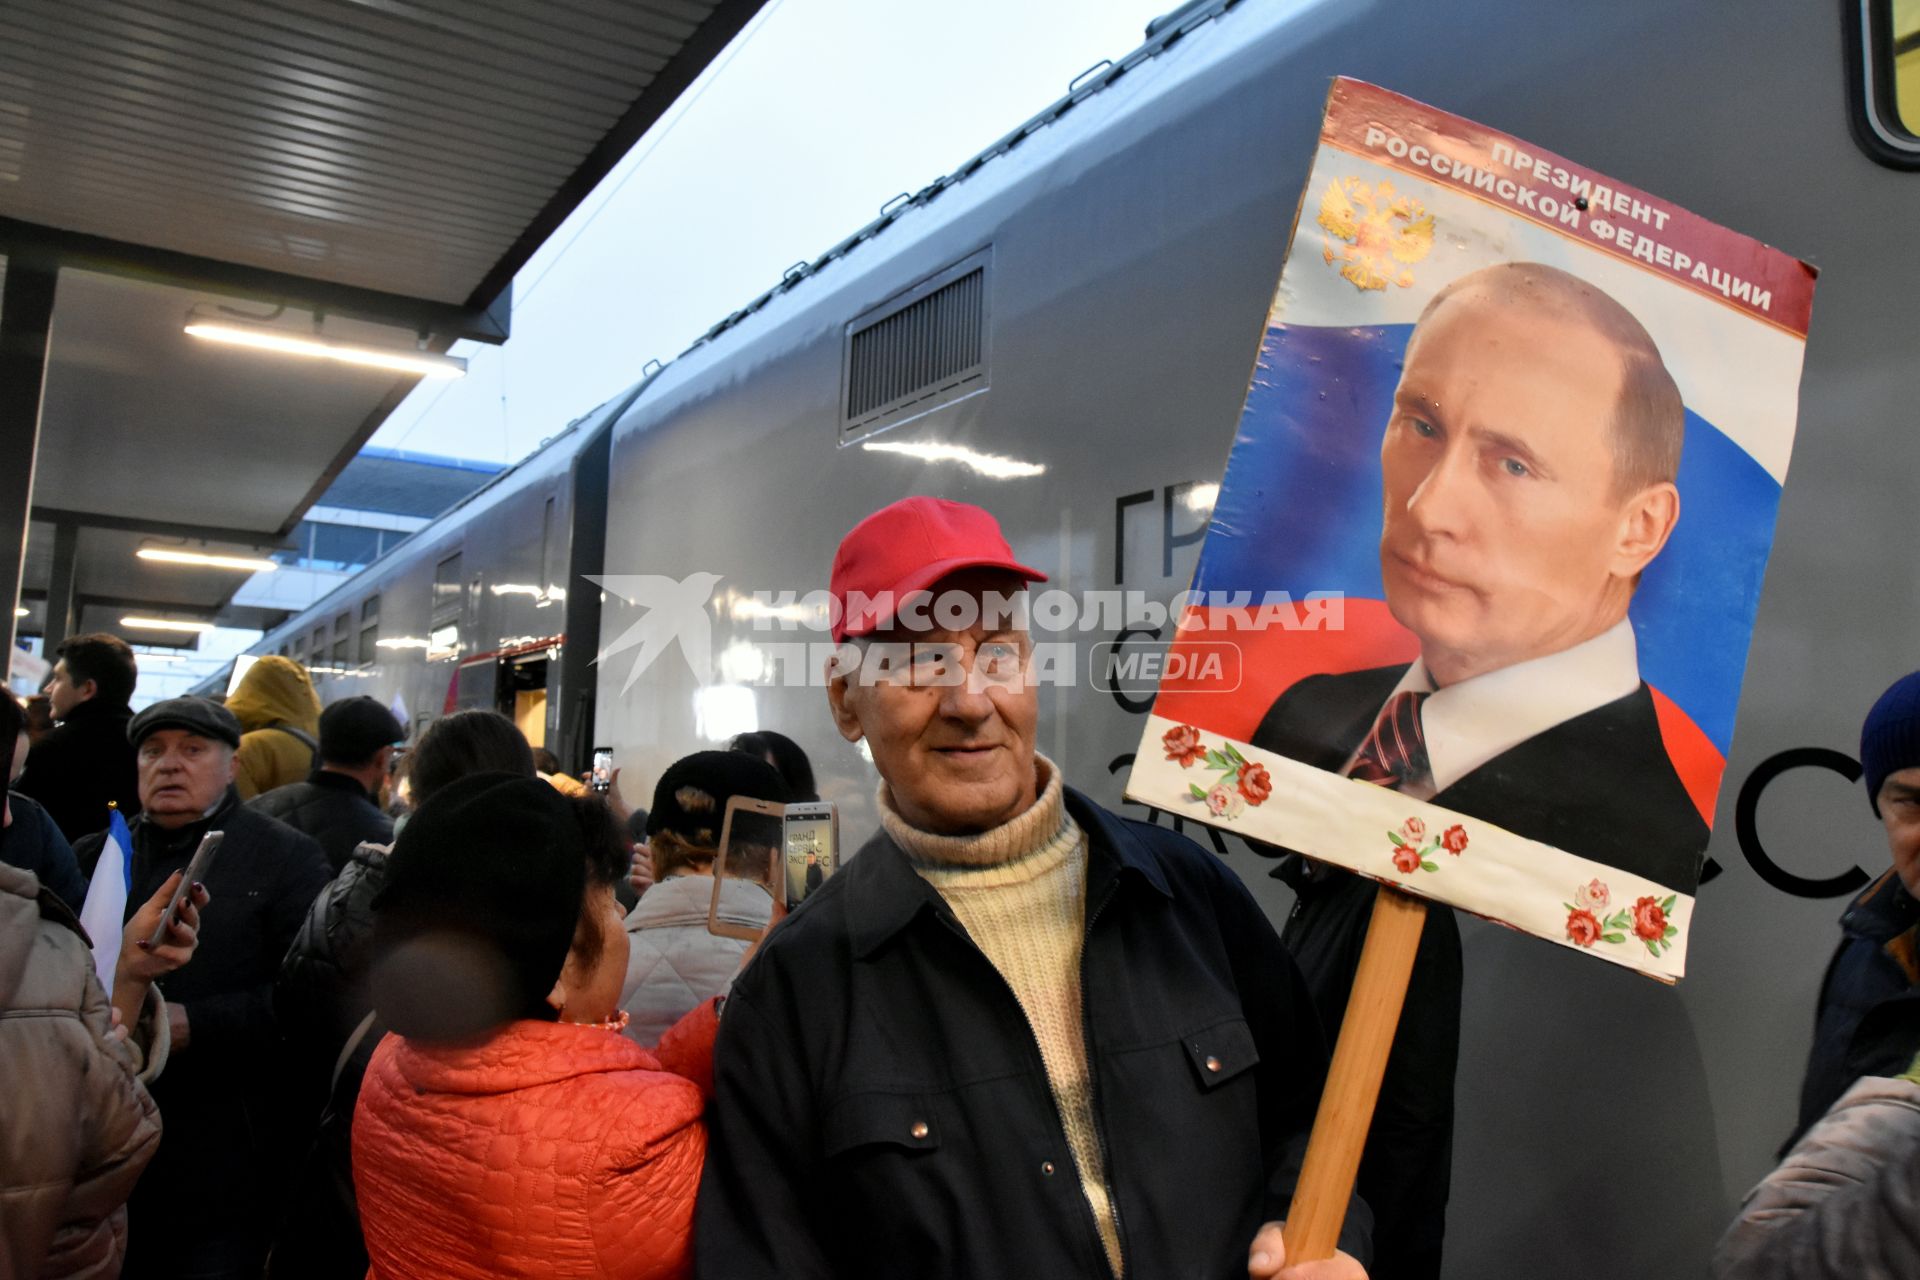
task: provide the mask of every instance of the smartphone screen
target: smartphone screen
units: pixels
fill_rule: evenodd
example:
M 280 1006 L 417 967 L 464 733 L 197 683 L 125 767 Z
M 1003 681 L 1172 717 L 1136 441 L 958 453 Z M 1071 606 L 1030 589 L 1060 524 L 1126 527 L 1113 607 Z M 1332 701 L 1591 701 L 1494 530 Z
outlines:
M 837 814 L 831 802 L 794 804 L 787 806 L 783 822 L 783 841 L 787 903 L 789 908 L 796 907 L 831 875 L 837 866 Z
M 590 786 L 593 791 L 604 794 L 611 791 L 614 755 L 612 747 L 595 747 L 593 753 Z

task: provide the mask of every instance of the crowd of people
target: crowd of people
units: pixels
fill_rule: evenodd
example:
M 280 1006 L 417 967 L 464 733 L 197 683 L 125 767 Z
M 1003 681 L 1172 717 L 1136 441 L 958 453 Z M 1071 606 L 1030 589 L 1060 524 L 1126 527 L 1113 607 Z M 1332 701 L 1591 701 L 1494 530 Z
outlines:
M 899 600 L 935 588 L 982 602 L 967 628 L 883 609 L 842 611 L 837 643 L 906 643 L 966 679 L 834 673 L 819 727 L 865 745 L 875 765 L 880 828 L 790 915 L 722 838 L 730 799 L 782 805 L 819 799 L 803 748 L 771 731 L 685 756 L 660 774 L 644 811 L 582 784 L 502 714 L 464 710 L 412 730 L 372 697 L 322 705 L 304 668 L 274 655 L 257 660 L 228 699 L 170 698 L 134 711 L 136 656 L 109 634 L 68 638 L 36 708 L 0 697 L 0 756 L 8 781 L 0 859 L 0 1277 L 475 1277 L 501 1275 L 780 1278 L 1244 1275 L 1309 1280 L 1438 1275 L 1440 1215 L 1416 1222 L 1354 1197 L 1333 1259 L 1291 1259 L 1284 1221 L 1328 1068 L 1329 1029 L 1352 975 L 1300 963 L 1237 877 L 1182 835 L 1105 810 L 1041 753 L 1037 686 L 1019 678 L 1031 640 L 986 605 L 1043 578 L 1014 558 L 991 514 L 964 504 L 914 497 L 871 514 L 838 547 L 829 588 L 842 601 Z M 1820 1000 L 1800 1119 L 1780 1168 L 1753 1192 L 1712 1263 L 1720 1278 L 1920 1276 L 1920 672 L 1892 686 L 1867 716 L 1861 751 L 1869 801 L 1889 840 L 1892 866 L 1848 908 Z M 80 918 L 118 875 L 125 895 L 120 938 L 90 937 Z M 209 831 L 225 839 L 196 884 L 181 881 Z

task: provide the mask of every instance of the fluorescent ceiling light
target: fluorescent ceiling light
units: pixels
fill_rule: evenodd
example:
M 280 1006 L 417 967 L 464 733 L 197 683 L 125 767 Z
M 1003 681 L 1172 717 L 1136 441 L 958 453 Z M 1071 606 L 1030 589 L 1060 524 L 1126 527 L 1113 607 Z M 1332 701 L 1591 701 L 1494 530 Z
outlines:
M 411 373 L 430 378 L 452 378 L 464 376 L 467 366 L 465 359 L 431 353 L 357 346 L 263 328 L 190 320 L 183 331 L 189 335 L 212 341 L 287 354 Z
M 135 615 L 120 618 L 121 625 L 132 629 L 199 634 L 209 633 L 215 629 L 214 624 L 207 622 L 166 619 Z
M 894 442 L 881 441 L 864 443 L 863 448 L 868 451 L 899 454 L 930 462 L 948 461 L 961 463 L 981 475 L 996 479 L 1028 478 L 1044 474 L 1047 468 L 1043 465 L 996 455 L 983 454 L 962 446 L 930 442 Z
M 15 618 L 30 616 L 30 611 L 28 608 L 16 606 L 14 613 Z
M 280 566 L 272 560 L 263 558 L 207 553 L 156 547 L 141 547 L 135 554 L 143 560 L 254 572 L 274 572 Z
M 424 650 L 430 647 L 430 642 L 425 639 L 410 637 L 393 637 L 375 640 L 376 648 L 393 650 L 402 649 L 419 649 Z

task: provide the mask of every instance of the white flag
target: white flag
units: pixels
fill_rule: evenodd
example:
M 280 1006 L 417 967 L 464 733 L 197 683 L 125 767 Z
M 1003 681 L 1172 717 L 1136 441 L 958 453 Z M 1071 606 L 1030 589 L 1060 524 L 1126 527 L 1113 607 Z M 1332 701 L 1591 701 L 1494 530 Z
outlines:
M 132 845 L 129 831 L 117 807 L 110 812 L 110 822 L 80 915 L 81 924 L 92 941 L 95 967 L 102 985 L 111 998 L 130 886 Z

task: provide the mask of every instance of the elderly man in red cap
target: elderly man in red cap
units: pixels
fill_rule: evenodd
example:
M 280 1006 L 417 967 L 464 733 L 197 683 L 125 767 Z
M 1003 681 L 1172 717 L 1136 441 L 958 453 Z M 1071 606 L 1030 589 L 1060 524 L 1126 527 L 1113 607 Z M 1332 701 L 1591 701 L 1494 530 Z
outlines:
M 1341 1280 L 1364 1276 L 1367 1214 L 1357 1203 L 1335 1260 L 1289 1264 L 1280 1227 L 1327 1066 L 1324 1039 L 1296 968 L 1246 888 L 1214 858 L 1173 832 L 1118 817 L 1066 786 L 1058 768 L 1035 751 L 1039 699 L 1019 599 L 1042 574 L 1016 560 L 991 514 L 967 504 L 912 497 L 868 517 L 840 545 L 831 578 L 842 656 L 830 674 L 829 703 L 842 735 L 867 742 L 880 775 L 881 832 L 774 931 L 734 986 L 722 1023 L 709 1154 L 698 1212 L 697 1272 L 714 1280 L 934 1277 L 975 1280 L 1188 1276 Z

